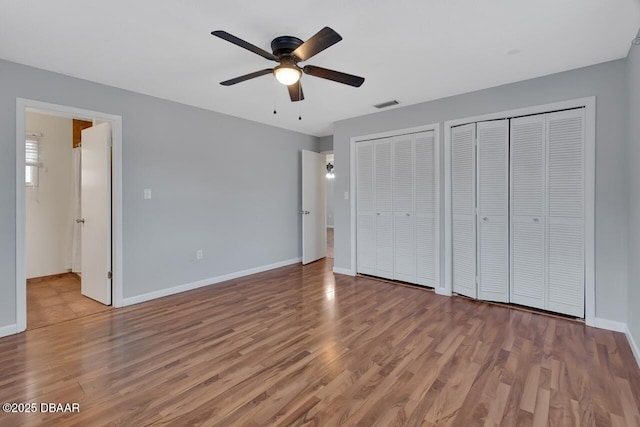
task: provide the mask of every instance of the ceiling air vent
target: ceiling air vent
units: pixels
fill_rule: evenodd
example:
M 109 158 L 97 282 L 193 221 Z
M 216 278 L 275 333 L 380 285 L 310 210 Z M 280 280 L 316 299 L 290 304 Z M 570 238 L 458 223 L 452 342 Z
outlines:
M 397 105 L 400 103 L 396 100 L 392 100 L 390 101 L 384 102 L 373 106 L 376 107 L 374 108 L 381 109 L 386 108 L 392 106 Z

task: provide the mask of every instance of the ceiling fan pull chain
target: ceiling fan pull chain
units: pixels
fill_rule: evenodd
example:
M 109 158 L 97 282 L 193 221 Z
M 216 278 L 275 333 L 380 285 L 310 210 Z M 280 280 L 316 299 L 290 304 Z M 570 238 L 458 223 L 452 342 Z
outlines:
M 298 84 L 298 98 L 299 100 L 302 99 L 301 94 L 301 84 Z M 301 102 L 298 103 L 299 111 L 299 116 L 298 120 L 300 121 L 302 120 L 301 115 Z
M 276 91 L 276 82 L 274 79 L 273 89 L 273 93 L 274 107 L 273 114 L 276 115 L 277 113 L 276 105 L 277 100 Z

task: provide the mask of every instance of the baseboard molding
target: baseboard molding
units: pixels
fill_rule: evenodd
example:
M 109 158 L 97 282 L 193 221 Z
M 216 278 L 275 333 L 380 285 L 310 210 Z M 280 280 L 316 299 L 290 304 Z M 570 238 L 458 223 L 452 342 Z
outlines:
M 638 365 L 639 367 L 640 365 L 640 350 L 627 324 L 624 331 L 632 351 Z
M 11 324 L 13 325 L 9 325 L 1 327 L 0 328 L 0 337 L 3 337 L 16 334 L 19 332 L 17 325 L 18 324 Z
M 356 274 L 355 272 L 349 269 L 334 267 L 333 270 L 334 273 L 346 275 L 351 276 L 355 276 Z
M 602 329 L 625 333 L 627 331 L 627 327 L 626 323 L 600 318 L 594 318 L 594 327 Z
M 148 293 L 132 297 L 123 298 L 122 303 L 122 307 L 137 304 L 159 298 L 184 292 L 234 279 L 286 266 L 301 262 L 302 258 L 295 258 L 267 265 L 257 267 L 220 276 L 205 279 L 185 284 Z
M 435 287 L 434 289 L 436 294 L 444 296 L 452 296 L 452 292 L 449 291 L 445 289 L 439 287 Z
M 332 225 L 327 225 L 326 228 L 330 228 L 332 229 L 335 227 Z

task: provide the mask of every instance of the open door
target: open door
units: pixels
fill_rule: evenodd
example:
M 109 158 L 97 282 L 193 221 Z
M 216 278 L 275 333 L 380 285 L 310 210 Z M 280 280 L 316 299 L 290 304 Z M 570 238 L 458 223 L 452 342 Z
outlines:
M 326 235 L 326 205 L 325 192 L 326 158 L 324 155 L 310 151 L 302 150 L 302 244 L 303 250 L 302 263 L 307 264 L 322 258 L 326 257 L 327 248 Z
M 82 217 L 77 221 L 82 222 L 81 247 L 81 294 L 107 305 L 112 303 L 111 277 L 111 128 L 110 123 L 103 123 L 82 131 L 81 159 L 81 207 Z

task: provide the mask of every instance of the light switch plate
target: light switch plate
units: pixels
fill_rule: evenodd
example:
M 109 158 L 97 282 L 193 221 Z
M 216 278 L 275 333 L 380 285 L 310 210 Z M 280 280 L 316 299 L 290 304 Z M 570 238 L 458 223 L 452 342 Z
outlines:
M 144 199 L 151 199 L 151 189 L 144 189 Z
M 347 200 L 349 199 L 349 192 L 347 191 L 348 192 L 344 192 L 344 199 Z

